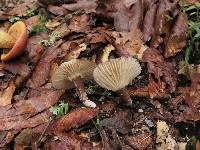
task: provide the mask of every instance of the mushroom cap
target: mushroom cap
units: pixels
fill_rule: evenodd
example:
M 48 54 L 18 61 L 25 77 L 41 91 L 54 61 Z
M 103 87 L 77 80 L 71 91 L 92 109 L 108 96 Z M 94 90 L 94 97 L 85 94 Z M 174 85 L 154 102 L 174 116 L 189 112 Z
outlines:
M 100 86 L 109 90 L 116 91 L 117 91 L 124 88 L 126 86 L 136 77 L 141 73 L 141 68 L 139 62 L 135 59 L 130 57 L 128 58 L 120 57 L 122 58 L 113 59 L 109 61 L 98 65 L 95 69 L 93 73 L 94 79 Z
M 27 44 L 28 36 L 27 29 L 25 23 L 21 21 L 17 21 L 19 22 L 14 23 L 10 28 L 8 32 L 9 35 L 13 37 L 16 41 L 14 45 L 10 51 L 6 54 L 1 55 L 1 60 L 3 61 L 7 61 L 16 57 L 22 54 L 25 50 L 26 44 Z
M 74 87 L 73 80 L 74 79 L 80 76 L 82 78 L 87 80 L 88 79 L 92 79 L 93 77 L 93 71 L 96 66 L 96 64 L 95 63 L 88 60 L 72 59 L 71 61 L 65 62 L 60 65 L 56 71 L 56 72 L 53 78 L 52 83 L 53 87 L 57 89 L 62 89 L 62 88 L 66 89 L 70 89 Z
M 9 34 L 2 30 L 0 30 L 0 48 L 12 48 L 15 43 L 15 39 L 10 35 Z

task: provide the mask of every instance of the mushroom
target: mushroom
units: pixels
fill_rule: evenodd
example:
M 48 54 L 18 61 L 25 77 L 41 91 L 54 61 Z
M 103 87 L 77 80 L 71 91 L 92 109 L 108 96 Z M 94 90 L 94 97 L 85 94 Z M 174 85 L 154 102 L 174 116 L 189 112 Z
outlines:
M 111 60 L 98 65 L 94 70 L 93 74 L 94 78 L 94 79 L 100 86 L 109 90 L 116 91 L 119 95 L 123 101 L 125 101 L 128 106 L 132 105 L 132 101 L 129 94 L 128 93 L 125 88 L 131 81 L 141 73 L 141 69 L 140 65 L 137 61 L 136 59 L 130 57 L 128 58 L 120 57 L 122 58 L 112 59 Z
M 12 48 L 15 42 L 15 39 L 10 35 L 4 31 L 2 30 L 0 30 L 0 48 Z
M 21 21 L 19 21 L 17 22 L 11 26 L 9 30 L 8 31 L 8 35 L 9 35 L 14 38 L 15 42 L 14 45 L 10 51 L 6 54 L 2 54 L 1 56 L 1 60 L 3 61 L 7 61 L 16 57 L 20 55 L 24 52 L 27 42 L 28 38 L 27 29 L 25 23 Z
M 88 80 L 93 78 L 93 71 L 96 66 L 96 64 L 88 60 L 72 59 L 71 61 L 65 62 L 60 65 L 56 71 L 55 75 L 53 76 L 52 83 L 53 87 L 57 89 L 70 89 L 74 87 L 74 85 L 79 96 L 80 100 L 85 106 L 95 108 L 96 106 L 96 104 L 90 100 L 89 99 L 84 88 L 84 84 L 83 79 Z

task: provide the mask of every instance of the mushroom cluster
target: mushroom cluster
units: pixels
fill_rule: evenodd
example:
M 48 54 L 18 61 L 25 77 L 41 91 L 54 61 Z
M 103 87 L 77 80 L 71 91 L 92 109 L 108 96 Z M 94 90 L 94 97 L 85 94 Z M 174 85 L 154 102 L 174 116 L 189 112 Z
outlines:
M 15 58 L 23 53 L 25 49 L 27 43 L 28 37 L 27 29 L 25 23 L 21 21 L 18 21 L 9 28 L 8 32 L 6 32 L 2 30 L 0 30 L 0 48 L 11 48 L 11 50 L 6 54 L 2 54 L 1 56 L 1 60 L 3 61 L 7 61 L 12 59 Z
M 117 92 L 126 105 L 130 106 L 132 103 L 130 96 L 126 90 L 126 86 L 131 83 L 133 79 L 137 77 L 141 72 L 141 68 L 139 62 L 135 59 L 131 57 L 127 58 L 122 57 L 122 58 L 111 59 L 111 60 L 101 63 L 97 67 L 95 63 L 88 60 L 74 59 L 73 60 L 62 63 L 56 71 L 56 72 L 53 78 L 52 83 L 53 87 L 57 89 L 70 89 L 74 87 L 75 87 L 80 99 L 80 100 L 85 106 L 94 108 L 97 105 L 89 99 L 84 88 L 84 81 L 94 79 L 103 88 Z

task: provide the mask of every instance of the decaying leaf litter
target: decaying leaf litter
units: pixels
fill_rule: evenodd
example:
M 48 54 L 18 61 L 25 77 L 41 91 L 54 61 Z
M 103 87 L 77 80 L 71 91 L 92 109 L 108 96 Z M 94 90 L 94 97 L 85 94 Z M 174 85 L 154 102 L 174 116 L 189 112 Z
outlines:
M 136 149 L 142 150 L 167 149 L 172 150 L 199 149 L 200 129 L 200 68 L 199 64 L 200 60 L 200 21 L 200 2 L 196 0 L 112 0 L 37 0 L 2 0 L 0 4 L 0 46 L 1 52 L 0 75 L 0 149 L 34 149 L 62 150 L 71 149 L 96 149 L 114 150 L 119 149 L 127 150 Z

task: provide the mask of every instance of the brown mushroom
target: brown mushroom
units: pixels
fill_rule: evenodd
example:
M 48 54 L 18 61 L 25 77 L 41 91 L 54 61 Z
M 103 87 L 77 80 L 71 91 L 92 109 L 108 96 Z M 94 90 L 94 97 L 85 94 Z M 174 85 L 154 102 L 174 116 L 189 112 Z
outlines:
M 94 79 L 100 86 L 109 90 L 116 91 L 119 95 L 121 98 L 121 99 L 125 101 L 128 106 L 132 105 L 132 101 L 129 94 L 128 93 L 125 88 L 131 81 L 141 73 L 141 69 L 140 65 L 137 61 L 136 59 L 132 58 L 131 57 L 127 58 L 122 57 L 122 58 L 113 59 L 104 63 L 100 64 L 95 68 L 93 73 Z
M 17 22 L 11 26 L 8 32 L 9 35 L 15 39 L 15 43 L 11 50 L 6 54 L 2 54 L 1 56 L 1 60 L 3 61 L 7 61 L 16 57 L 22 54 L 24 51 L 27 43 L 28 37 L 27 29 L 25 23 L 21 21 L 19 21 Z
M 73 59 L 73 60 L 66 62 L 62 63 L 56 71 L 56 72 L 53 78 L 52 83 L 53 87 L 57 89 L 70 89 L 74 87 L 74 85 L 81 101 L 85 106 L 95 108 L 96 106 L 96 104 L 90 100 L 88 98 L 86 92 L 84 88 L 84 84 L 83 79 L 87 80 L 93 78 L 93 74 L 92 76 L 93 71 L 96 66 L 96 64 L 88 60 Z

